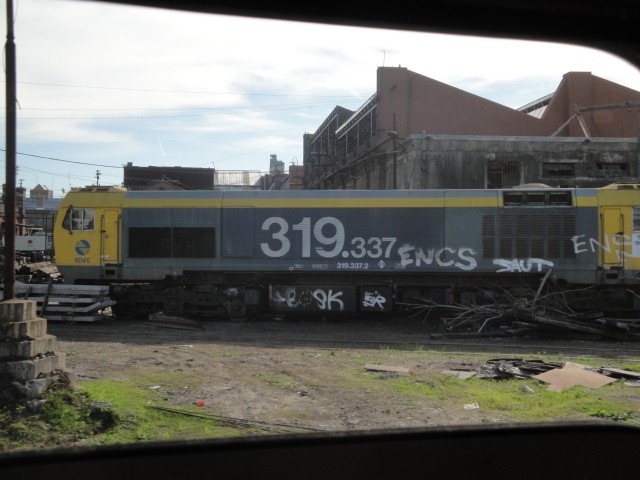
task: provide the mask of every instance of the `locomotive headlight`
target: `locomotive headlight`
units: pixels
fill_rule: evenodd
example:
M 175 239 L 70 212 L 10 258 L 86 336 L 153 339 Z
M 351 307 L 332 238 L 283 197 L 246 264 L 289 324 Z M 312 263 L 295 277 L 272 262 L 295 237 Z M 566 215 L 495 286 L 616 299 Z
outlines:
M 225 296 L 229 298 L 237 298 L 239 295 L 239 289 L 234 287 L 233 287 L 226 289 L 224 292 Z

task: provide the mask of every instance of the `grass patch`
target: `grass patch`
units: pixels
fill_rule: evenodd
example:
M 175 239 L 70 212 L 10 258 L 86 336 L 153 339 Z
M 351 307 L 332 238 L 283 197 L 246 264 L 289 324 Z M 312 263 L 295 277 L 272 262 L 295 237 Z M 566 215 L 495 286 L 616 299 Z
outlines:
M 230 437 L 245 433 L 240 430 L 221 424 L 215 419 L 190 416 L 189 412 L 202 413 L 196 405 L 179 408 L 186 414 L 158 410 L 150 407 L 166 405 L 166 392 L 173 389 L 190 388 L 196 377 L 179 371 L 140 376 L 124 380 L 96 380 L 84 382 L 81 387 L 72 390 L 68 388 L 48 391 L 40 409 L 29 408 L 23 398 L 2 399 L 0 411 L 0 452 L 83 445 L 103 445 L 137 443 L 142 441 L 159 441 Z M 163 389 L 156 388 L 159 384 Z
M 48 393 L 45 403 L 31 404 L 36 406 L 29 408 L 24 400 L 12 399 L 3 399 L 2 406 L 0 410 L 0 452 L 40 448 L 63 447 L 77 444 L 110 429 L 117 420 L 115 415 L 95 406 L 91 396 L 86 392 L 78 390 L 58 389 Z
M 91 440 L 91 444 L 112 444 L 131 443 L 143 441 L 160 441 L 226 437 L 236 436 L 238 432 L 231 428 L 220 425 L 214 420 L 203 421 L 202 418 L 158 410 L 149 407 L 166 405 L 167 391 L 189 388 L 193 385 L 197 375 L 183 372 L 166 372 L 134 377 L 135 380 L 116 381 L 112 380 L 96 380 L 83 383 L 83 387 L 91 396 L 113 404 L 121 420 L 118 425 L 109 431 L 95 437 Z M 184 412 L 201 413 L 196 405 L 181 407 Z
M 548 422 L 556 420 L 586 420 L 593 417 L 625 422 L 640 427 L 640 415 L 635 401 L 624 396 L 624 386 L 620 382 L 598 389 L 576 386 L 560 392 L 549 391 L 546 385 L 531 379 L 512 379 L 498 380 L 475 378 L 464 380 L 443 375 L 429 376 L 428 381 L 412 379 L 397 379 L 393 387 L 405 396 L 428 400 L 436 406 L 444 406 L 458 403 L 462 409 L 464 405 L 477 403 L 483 412 L 505 415 L 518 422 Z M 527 393 L 522 389 L 525 385 L 533 389 L 533 393 Z

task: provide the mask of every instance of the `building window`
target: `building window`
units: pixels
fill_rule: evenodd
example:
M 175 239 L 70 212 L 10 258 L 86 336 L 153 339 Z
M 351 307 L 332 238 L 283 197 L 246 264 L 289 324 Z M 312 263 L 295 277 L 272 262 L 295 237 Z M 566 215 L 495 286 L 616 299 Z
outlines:
M 628 163 L 596 163 L 596 175 L 602 177 L 622 177 L 627 176 L 628 167 Z
M 498 188 L 509 188 L 517 185 L 521 183 L 520 166 L 518 162 L 514 161 L 509 161 L 489 160 L 487 163 L 487 189 Z
M 553 178 L 560 177 L 575 177 L 575 163 L 561 162 L 546 162 L 542 164 L 542 177 L 549 177 Z

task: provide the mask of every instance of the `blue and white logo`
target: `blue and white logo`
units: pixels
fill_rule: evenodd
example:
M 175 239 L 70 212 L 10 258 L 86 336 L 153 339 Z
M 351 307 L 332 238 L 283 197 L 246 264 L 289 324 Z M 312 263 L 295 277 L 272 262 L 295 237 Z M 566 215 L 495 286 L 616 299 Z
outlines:
M 75 249 L 76 254 L 83 256 L 88 255 L 90 251 L 90 243 L 86 240 L 78 240 L 80 241 L 76 242 Z

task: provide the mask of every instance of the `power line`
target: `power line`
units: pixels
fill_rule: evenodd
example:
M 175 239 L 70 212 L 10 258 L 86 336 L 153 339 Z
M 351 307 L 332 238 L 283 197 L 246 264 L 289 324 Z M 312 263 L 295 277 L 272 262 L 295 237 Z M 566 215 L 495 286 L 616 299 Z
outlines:
M 117 120 L 140 119 L 178 118 L 193 117 L 199 117 L 225 115 L 229 115 L 241 113 L 268 112 L 291 110 L 306 108 L 311 108 L 324 107 L 328 104 L 309 104 L 289 107 L 262 109 L 262 107 L 257 108 L 253 106 L 247 107 L 219 107 L 222 108 L 244 108 L 248 109 L 241 112 L 223 112 L 201 113 L 170 115 L 147 115 L 129 116 L 95 117 L 20 117 L 20 120 Z
M 45 156 L 41 156 L 39 155 L 16 152 L 17 155 L 27 156 L 30 157 L 43 159 L 56 161 L 75 164 L 104 167 L 109 168 L 116 168 L 120 169 L 124 166 L 117 166 L 100 164 L 68 160 L 51 157 Z M 7 151 L 1 148 L 0 148 L 0 151 Z
M 288 97 L 305 97 L 328 98 L 354 98 L 353 95 L 325 95 L 293 94 L 258 93 L 236 92 L 218 92 L 202 91 L 180 90 L 148 89 L 99 86 L 64 84 L 60 84 L 33 82 L 18 82 L 18 84 L 46 86 L 56 87 L 77 88 L 109 90 L 134 91 L 141 92 L 166 93 L 179 93 L 196 94 L 219 95 L 257 96 Z
M 127 108 L 48 108 L 26 107 L 21 108 L 22 111 L 30 110 L 37 111 L 173 111 L 196 110 L 229 110 L 255 108 L 282 107 L 297 107 L 301 108 L 331 105 L 335 102 L 323 102 L 321 103 L 305 103 L 283 104 L 250 105 L 232 106 L 220 106 L 198 107 L 175 107 L 159 108 L 149 107 Z M 355 102 L 360 100 L 352 100 Z

